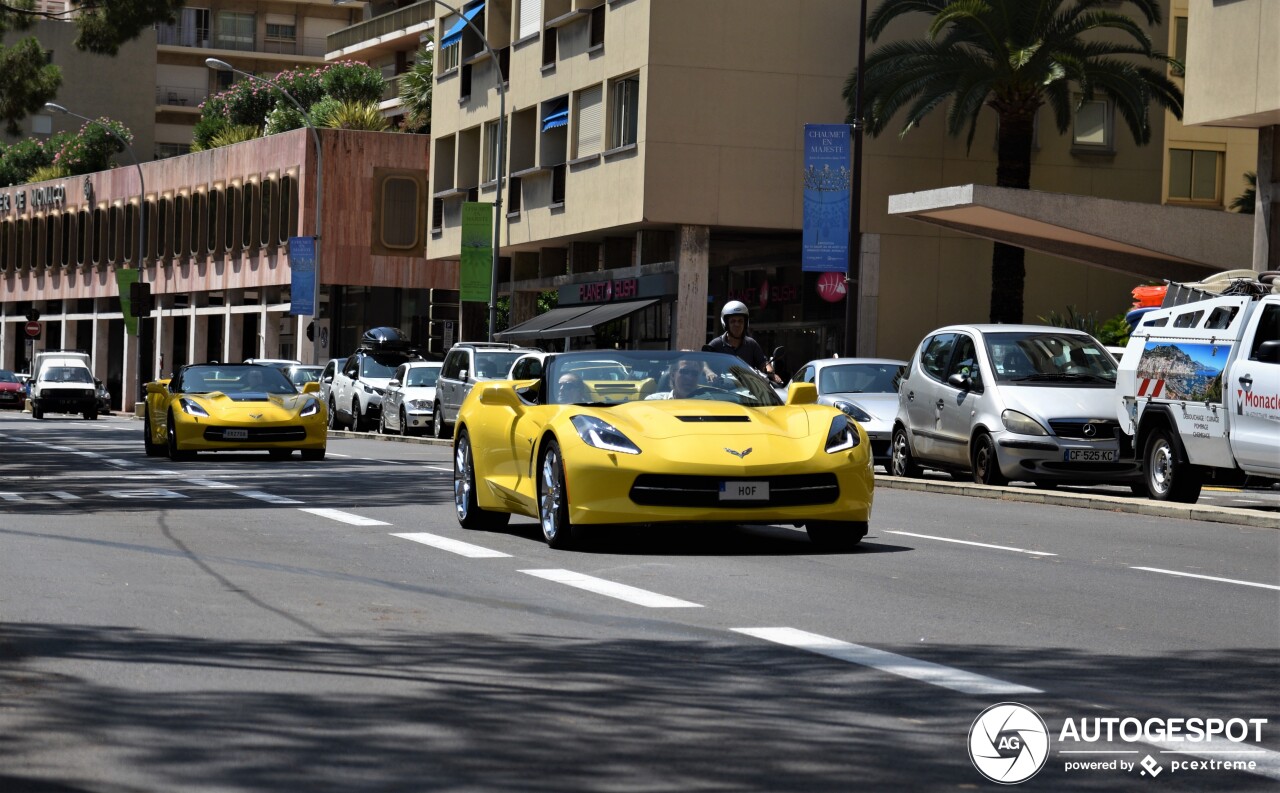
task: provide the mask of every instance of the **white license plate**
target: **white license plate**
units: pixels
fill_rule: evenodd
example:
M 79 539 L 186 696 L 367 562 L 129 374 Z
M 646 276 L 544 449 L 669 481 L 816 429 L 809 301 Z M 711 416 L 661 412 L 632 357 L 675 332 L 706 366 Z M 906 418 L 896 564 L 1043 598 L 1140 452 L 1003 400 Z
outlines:
M 723 481 L 720 486 L 719 501 L 769 501 L 769 482 Z
M 1064 451 L 1064 460 L 1067 462 L 1083 462 L 1087 463 L 1094 462 L 1114 462 L 1116 458 L 1116 452 L 1112 450 L 1072 449 Z
M 223 440 L 248 440 L 248 429 L 241 429 L 229 428 L 223 430 Z

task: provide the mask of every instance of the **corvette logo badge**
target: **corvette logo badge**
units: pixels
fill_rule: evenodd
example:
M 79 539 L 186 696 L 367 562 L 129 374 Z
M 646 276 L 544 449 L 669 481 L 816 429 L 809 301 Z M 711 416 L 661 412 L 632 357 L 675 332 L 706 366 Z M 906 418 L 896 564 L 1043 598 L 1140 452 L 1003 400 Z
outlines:
M 726 447 L 723 449 L 736 457 L 743 458 L 752 452 L 752 448 L 748 448 L 740 452 Z
M 256 420 L 259 420 L 263 418 L 263 414 L 249 414 L 249 417 Z

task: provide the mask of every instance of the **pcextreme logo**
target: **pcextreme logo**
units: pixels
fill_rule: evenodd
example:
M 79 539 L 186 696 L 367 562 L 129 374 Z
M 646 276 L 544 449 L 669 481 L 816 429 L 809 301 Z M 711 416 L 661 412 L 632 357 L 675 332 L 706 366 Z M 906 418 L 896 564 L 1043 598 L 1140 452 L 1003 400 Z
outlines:
M 1174 774 L 1231 771 L 1271 774 L 1257 769 L 1260 762 L 1270 766 L 1275 754 L 1257 746 L 1268 718 L 1218 718 L 1194 716 L 1183 718 L 1090 717 L 1064 719 L 1056 739 L 1064 773 L 1113 772 L 1156 778 L 1166 770 Z M 1049 761 L 1051 740 L 1048 726 L 1036 711 L 1019 703 L 1005 702 L 986 708 L 973 723 L 968 734 L 968 751 L 973 765 L 986 779 L 1010 786 L 1033 778 Z M 1147 744 L 1151 751 L 1140 750 L 1132 744 Z M 1135 761 L 1134 755 L 1145 755 L 1141 761 Z

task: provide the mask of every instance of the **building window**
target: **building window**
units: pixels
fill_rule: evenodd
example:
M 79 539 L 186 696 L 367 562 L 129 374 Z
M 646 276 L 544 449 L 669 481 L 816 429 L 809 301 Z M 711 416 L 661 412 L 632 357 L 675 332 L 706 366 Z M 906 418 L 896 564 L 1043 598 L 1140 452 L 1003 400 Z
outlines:
M 440 73 L 445 74 L 457 68 L 460 62 L 461 42 L 459 41 L 442 49 L 440 61 Z
M 598 154 L 603 148 L 603 91 L 599 84 L 579 91 L 577 95 L 577 104 L 575 117 L 577 128 L 576 132 L 574 157 L 579 158 Z
M 296 24 L 278 24 L 266 23 L 266 38 L 270 40 L 287 41 L 291 42 L 296 41 Z
M 555 65 L 557 58 L 557 49 L 558 29 L 548 29 L 543 37 L 542 62 L 544 69 Z
M 1169 200 L 1221 204 L 1221 192 L 1222 152 L 1203 150 L 1171 149 L 1169 168 Z
M 470 99 L 472 88 L 472 65 L 468 64 L 462 67 L 459 88 L 459 103 L 465 102 Z
M 31 116 L 33 134 L 42 135 L 48 135 L 52 133 L 52 116 L 45 114 L 35 114 Z
M 1088 100 L 1082 102 L 1075 112 L 1073 128 L 1073 142 L 1074 146 L 1110 150 L 1112 144 L 1111 135 L 1111 116 L 1109 103 L 1105 100 Z
M 493 182 L 498 179 L 499 147 L 498 123 L 494 121 L 486 124 L 484 131 L 484 147 L 485 153 L 484 157 L 482 182 Z
M 219 11 L 218 15 L 217 44 L 218 48 L 245 51 L 254 49 L 255 14 L 251 13 L 241 13 L 225 11 Z
M 618 80 L 613 83 L 610 93 L 610 117 L 609 148 L 614 149 L 637 144 L 638 120 L 639 78 L 635 74 Z
M 519 0 L 518 33 L 518 38 L 522 39 L 537 34 L 541 28 L 542 6 L 541 0 Z
M 1175 32 L 1174 51 L 1173 56 L 1180 65 L 1173 67 L 1173 73 L 1177 76 L 1184 76 L 1185 72 L 1188 28 L 1188 17 L 1177 17 L 1175 20 Z
M 589 38 L 589 48 L 593 49 L 604 47 L 605 35 L 606 6 L 600 5 L 593 9 L 590 13 Z
M 419 184 L 415 179 L 403 177 L 388 177 L 382 182 L 381 213 L 379 231 L 381 243 L 387 248 L 402 250 L 413 249 L 418 243 L 420 238 L 418 226 L 420 193 Z

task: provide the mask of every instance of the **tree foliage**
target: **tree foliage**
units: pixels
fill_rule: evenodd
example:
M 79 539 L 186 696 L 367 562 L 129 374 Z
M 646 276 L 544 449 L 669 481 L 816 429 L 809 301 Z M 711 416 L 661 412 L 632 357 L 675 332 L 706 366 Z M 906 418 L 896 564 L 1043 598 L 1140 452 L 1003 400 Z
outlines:
M 1244 175 L 1247 187 L 1242 193 L 1231 201 L 1229 208 L 1237 211 L 1243 214 L 1255 214 L 1256 197 L 1257 177 L 1256 172 L 1246 172 Z
M 430 134 L 434 76 L 434 59 L 432 50 L 423 49 L 418 52 L 414 65 L 399 78 L 399 86 L 401 107 L 405 114 L 403 131 Z
M 109 169 L 112 156 L 126 151 L 124 142 L 133 143 L 133 133 L 121 123 L 104 117 L 92 123 L 86 122 L 79 131 L 58 133 L 47 140 L 25 139 L 7 147 L 0 145 L 0 184 L 9 185 L 57 178 L 61 175 L 74 176 Z M 116 136 L 109 133 L 102 126 L 108 125 Z
M 894 117 L 903 117 L 899 135 L 905 135 L 935 110 L 946 105 L 945 126 L 951 136 L 965 134 L 971 147 L 982 108 L 994 109 L 998 120 L 996 185 L 1029 189 L 1035 116 L 1046 103 L 1061 134 L 1070 128 L 1074 111 L 1097 96 L 1109 99 L 1139 145 L 1151 140 L 1149 107 L 1153 102 L 1181 118 L 1182 93 L 1164 72 L 1174 61 L 1154 47 L 1142 24 L 1123 11 L 1135 10 L 1147 27 L 1161 24 L 1160 0 L 884 0 L 868 21 L 868 37 L 875 42 L 893 20 L 917 12 L 931 16 L 925 37 L 886 44 L 866 57 L 861 112 L 864 129 L 873 136 L 885 131 Z M 1023 311 L 1024 249 L 996 242 L 992 260 L 991 321 L 1020 323 Z M 844 91 L 850 124 L 857 120 L 856 73 L 847 80 Z
M 71 0 L 78 14 L 67 23 L 77 25 L 76 49 L 89 53 L 112 56 L 117 54 L 121 45 L 136 38 L 141 31 L 158 23 L 172 22 L 177 11 L 184 6 L 186 0 Z M 26 37 L 8 48 L 0 44 L 0 118 L 9 134 L 17 135 L 21 132 L 18 122 L 56 98 L 61 82 L 61 73 L 57 66 L 46 63 L 44 51 L 35 37 Z M 57 17 L 52 13 L 35 10 L 33 0 L 8 0 L 0 4 L 0 34 L 10 30 L 26 31 L 36 20 Z

